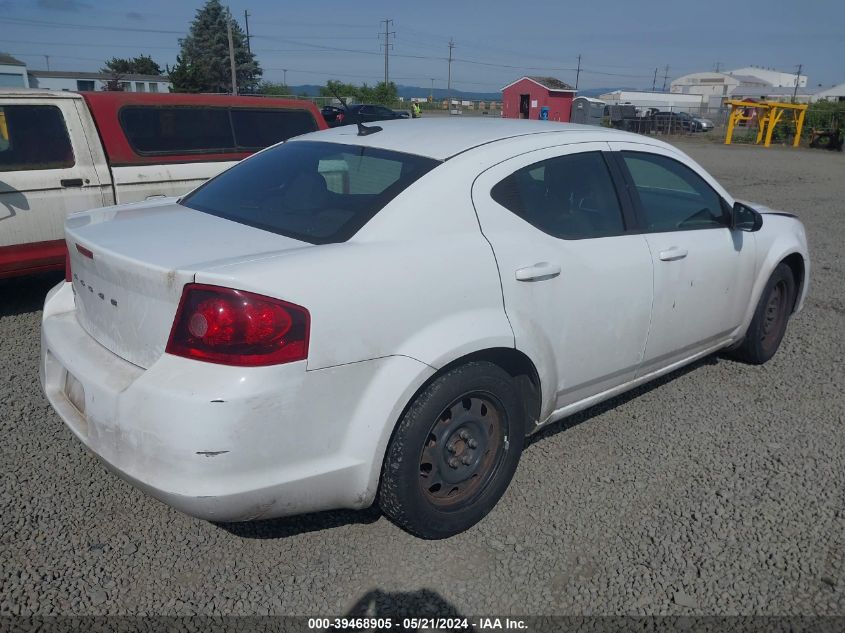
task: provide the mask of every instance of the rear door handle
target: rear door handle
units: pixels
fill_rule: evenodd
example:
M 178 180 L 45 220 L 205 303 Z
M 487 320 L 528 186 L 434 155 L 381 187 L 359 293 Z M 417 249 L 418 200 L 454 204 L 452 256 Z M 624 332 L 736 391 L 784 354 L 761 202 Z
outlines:
M 83 178 L 72 178 L 70 179 L 63 179 L 59 181 L 62 187 L 83 187 Z
M 531 266 L 515 270 L 515 278 L 519 281 L 540 281 L 550 279 L 560 275 L 561 269 L 560 265 L 547 262 L 539 262 Z
M 685 258 L 688 254 L 688 250 L 675 247 L 670 248 L 659 252 L 659 257 L 661 261 L 674 261 L 679 260 Z

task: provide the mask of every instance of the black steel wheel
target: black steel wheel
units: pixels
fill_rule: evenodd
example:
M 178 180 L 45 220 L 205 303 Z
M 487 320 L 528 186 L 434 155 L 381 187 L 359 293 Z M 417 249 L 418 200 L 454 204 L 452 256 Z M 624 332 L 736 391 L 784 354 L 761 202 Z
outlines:
M 773 357 L 781 344 L 795 302 L 796 292 L 796 281 L 790 268 L 786 264 L 782 263 L 777 266 L 762 293 L 743 342 L 731 353 L 735 358 L 753 364 L 763 364 Z
M 418 394 L 402 418 L 389 445 L 383 468 L 378 503 L 386 515 L 401 527 L 418 536 L 431 539 L 444 538 L 466 530 L 484 517 L 495 505 L 506 489 L 516 468 L 523 445 L 524 433 L 523 411 L 513 379 L 497 365 L 485 362 L 471 362 L 444 372 Z

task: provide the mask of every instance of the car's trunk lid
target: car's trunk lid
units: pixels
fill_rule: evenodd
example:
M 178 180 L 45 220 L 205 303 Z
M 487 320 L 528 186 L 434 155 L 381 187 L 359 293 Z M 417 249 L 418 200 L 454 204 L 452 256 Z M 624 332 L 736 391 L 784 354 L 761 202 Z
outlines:
M 102 209 L 69 217 L 66 223 L 66 239 L 70 257 L 78 320 L 81 326 L 104 347 L 133 364 L 147 369 L 163 354 L 184 285 L 193 281 L 198 271 L 231 262 L 243 261 L 274 253 L 311 246 L 306 243 L 190 209 L 169 199 L 149 203 Z

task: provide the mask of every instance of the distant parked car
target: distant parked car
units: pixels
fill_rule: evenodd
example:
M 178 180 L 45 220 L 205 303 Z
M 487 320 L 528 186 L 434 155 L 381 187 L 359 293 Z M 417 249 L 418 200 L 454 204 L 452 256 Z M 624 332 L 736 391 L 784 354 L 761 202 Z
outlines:
M 344 124 L 344 120 L 346 116 L 346 111 L 341 107 L 326 105 L 321 110 L 321 114 L 329 127 L 336 127 Z
M 653 130 L 660 132 L 700 132 L 712 130 L 714 125 L 710 120 L 692 116 L 692 115 L 686 112 L 657 112 L 651 116 L 654 123 Z
M 345 121 L 346 124 L 353 123 L 359 121 L 363 123 L 388 120 L 402 119 L 409 118 L 410 114 L 397 112 L 384 106 L 376 104 L 358 104 L 349 107 L 349 111 Z
M 699 131 L 705 132 L 713 130 L 715 126 L 712 120 L 706 118 L 700 117 L 693 117 L 696 122 L 699 126 Z

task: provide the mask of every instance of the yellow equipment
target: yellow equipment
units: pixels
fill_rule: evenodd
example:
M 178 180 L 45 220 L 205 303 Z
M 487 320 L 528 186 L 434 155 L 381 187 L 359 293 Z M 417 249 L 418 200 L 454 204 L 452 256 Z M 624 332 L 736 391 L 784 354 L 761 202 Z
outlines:
M 758 129 L 756 144 L 760 144 L 765 136 L 764 147 L 770 146 L 774 128 L 781 119 L 786 111 L 790 111 L 795 125 L 795 133 L 792 145 L 796 148 L 799 144 L 805 116 L 808 104 L 801 104 L 763 101 L 759 102 L 750 102 L 734 100 L 728 100 L 724 102 L 731 107 L 726 135 L 725 144 L 731 144 L 734 127 L 740 122 L 752 120 L 756 114 Z M 753 109 L 755 114 L 745 114 L 748 109 Z

